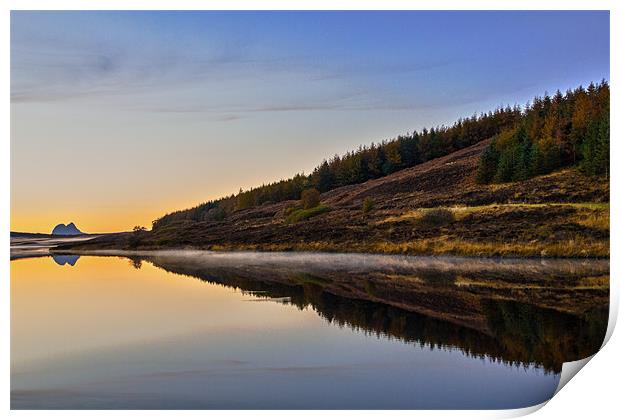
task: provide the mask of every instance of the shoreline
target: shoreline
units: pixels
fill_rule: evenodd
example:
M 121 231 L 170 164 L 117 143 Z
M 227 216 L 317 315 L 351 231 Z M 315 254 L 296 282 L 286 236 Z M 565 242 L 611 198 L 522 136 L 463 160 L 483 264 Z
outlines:
M 568 256 L 560 257 L 556 256 L 524 255 L 461 255 L 444 253 L 440 254 L 419 254 L 368 252 L 338 250 L 330 251 L 302 250 L 270 250 L 235 248 L 223 249 L 193 248 L 189 247 L 185 248 L 139 249 L 50 249 L 47 254 L 34 256 L 33 257 L 60 255 L 103 256 L 118 257 L 172 255 L 182 253 L 187 253 L 218 255 L 225 255 L 244 254 L 293 256 L 298 255 L 317 255 L 350 256 L 391 257 L 397 258 L 402 257 L 410 258 L 443 259 L 449 259 L 501 261 L 522 261 L 526 260 L 545 261 L 565 260 L 570 261 L 610 261 L 609 256 L 591 257 Z
M 393 255 L 414 256 L 436 256 L 485 258 L 568 259 L 610 259 L 610 251 L 609 242 L 603 241 L 592 243 L 569 241 L 565 243 L 544 244 L 538 243 L 509 243 L 457 241 L 446 238 L 398 243 L 381 242 L 373 243 L 346 243 L 338 244 L 327 242 L 307 242 L 272 244 L 219 244 L 200 246 L 139 247 L 131 248 L 114 240 L 118 237 L 111 237 L 109 243 L 96 240 L 92 243 L 66 243 L 50 248 L 50 253 L 74 253 L 93 250 L 100 251 L 114 250 L 125 251 L 139 251 L 196 250 L 218 252 L 254 252 L 261 253 L 276 252 L 287 253 L 292 252 Z

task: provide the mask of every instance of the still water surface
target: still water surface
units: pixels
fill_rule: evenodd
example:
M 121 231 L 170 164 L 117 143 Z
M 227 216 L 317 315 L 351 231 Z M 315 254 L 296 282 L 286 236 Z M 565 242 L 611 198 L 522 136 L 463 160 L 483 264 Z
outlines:
M 485 289 L 470 285 L 472 272 L 487 282 L 489 266 L 462 273 L 464 263 L 399 259 L 375 260 L 351 256 L 326 256 L 308 263 L 303 256 L 261 260 L 240 254 L 229 259 L 200 254 L 188 257 L 172 255 L 125 258 L 94 256 L 26 259 L 11 261 L 11 408 L 303 408 L 400 409 L 423 408 L 518 408 L 539 403 L 551 397 L 557 387 L 562 359 L 573 359 L 594 352 L 604 331 L 606 311 L 599 292 L 578 297 L 592 301 L 588 319 L 553 309 L 542 309 L 512 300 L 508 305 L 484 296 Z M 558 274 L 551 268 L 520 266 L 539 286 Z M 606 272 L 609 267 L 583 264 L 559 271 L 576 276 Z

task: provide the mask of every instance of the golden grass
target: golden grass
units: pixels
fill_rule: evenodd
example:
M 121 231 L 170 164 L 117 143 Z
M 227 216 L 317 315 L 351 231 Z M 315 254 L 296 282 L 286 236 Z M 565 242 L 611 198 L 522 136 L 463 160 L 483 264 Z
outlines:
M 542 204 L 536 203 L 507 203 L 505 204 L 494 204 L 475 206 L 457 206 L 425 208 L 419 208 L 405 212 L 399 215 L 387 217 L 377 222 L 377 224 L 398 222 L 401 221 L 417 221 L 428 211 L 439 209 L 445 209 L 454 213 L 456 221 L 472 213 L 477 213 L 507 209 L 532 208 L 543 208 L 549 206 L 569 207 L 578 209 L 601 210 L 605 210 L 609 211 L 609 203 L 546 203 Z M 607 220 L 610 218 L 607 212 Z M 607 229 L 609 229 L 609 225 L 607 222 Z
M 459 239 L 448 239 L 434 238 L 399 244 L 386 242 L 374 244 L 373 248 L 376 252 L 418 254 L 445 254 L 475 256 L 514 256 L 569 257 L 609 257 L 609 242 L 584 240 L 577 238 L 559 243 L 546 244 L 534 243 L 486 242 L 475 242 Z
M 334 252 L 366 252 L 392 254 L 431 255 L 439 255 L 443 254 L 467 256 L 560 257 L 564 258 L 575 257 L 608 258 L 610 254 L 609 247 L 609 238 L 600 239 L 576 235 L 561 241 L 524 241 L 504 242 L 488 240 L 474 240 L 443 235 L 429 238 L 406 242 L 391 242 L 380 239 L 354 240 L 340 242 L 326 241 L 304 241 L 292 243 L 255 244 L 241 246 L 224 244 L 211 247 L 210 249 L 217 250 L 299 251 Z M 419 208 L 394 216 L 387 217 L 377 223 L 404 221 L 418 223 L 428 212 L 439 209 L 447 209 L 452 213 L 457 221 L 472 213 L 488 212 L 492 214 L 503 209 L 534 208 L 549 206 L 565 206 L 575 208 L 575 212 L 570 213 L 566 221 L 578 224 L 584 227 L 609 231 L 609 203 L 550 203 L 548 204 L 496 204 L 477 206 L 459 206 L 428 208 Z M 543 239 L 545 234 L 541 232 Z
M 596 211 L 596 212 L 584 214 L 579 214 L 574 218 L 574 222 L 582 226 L 597 229 L 606 230 L 610 230 L 610 216 L 609 211 Z
M 364 252 L 394 254 L 425 255 L 439 255 L 444 254 L 451 255 L 487 257 L 492 256 L 515 257 L 540 257 L 561 258 L 574 257 L 605 258 L 609 257 L 609 240 L 596 241 L 577 238 L 558 243 L 546 244 L 539 243 L 481 242 L 476 242 L 460 239 L 436 238 L 397 243 L 393 242 L 345 243 L 336 243 L 316 241 L 308 242 L 269 244 L 261 244 L 241 246 L 221 244 L 210 247 L 211 250 L 225 251 L 236 250 L 271 251 L 303 251 L 326 252 Z
M 583 289 L 605 289 L 609 288 L 610 280 L 609 276 L 597 276 L 595 277 L 585 277 L 580 279 L 576 288 Z

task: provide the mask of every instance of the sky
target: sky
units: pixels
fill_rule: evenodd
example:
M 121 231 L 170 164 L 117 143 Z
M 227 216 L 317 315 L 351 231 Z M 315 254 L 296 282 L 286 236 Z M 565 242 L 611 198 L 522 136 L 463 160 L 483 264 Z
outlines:
M 11 231 L 50 232 L 56 224 L 74 222 L 82 231 L 94 233 L 130 230 L 135 225 L 148 226 L 163 214 L 303 172 L 308 173 L 325 158 L 421 128 L 453 123 L 456 119 L 494 109 L 500 105 L 524 104 L 536 95 L 609 79 L 609 13 L 605 11 L 463 12 L 398 11 L 394 12 L 310 12 L 108 11 L 44 12 L 12 11 L 11 20 Z

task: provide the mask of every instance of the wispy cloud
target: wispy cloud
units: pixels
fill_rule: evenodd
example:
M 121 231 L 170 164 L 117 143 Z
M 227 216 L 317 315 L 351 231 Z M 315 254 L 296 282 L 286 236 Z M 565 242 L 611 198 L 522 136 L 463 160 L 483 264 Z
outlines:
M 144 91 L 166 75 L 168 63 L 164 60 L 140 63 L 132 62 L 127 53 L 79 51 L 65 49 L 45 50 L 16 48 L 12 52 L 11 79 L 11 101 L 15 103 L 61 101 L 87 97 L 125 94 Z
M 306 112 L 343 112 L 410 111 L 436 109 L 446 106 L 439 101 L 427 102 L 418 102 L 393 96 L 384 95 L 380 97 L 374 96 L 369 92 L 351 93 L 344 98 L 340 98 L 327 95 L 319 100 L 295 98 L 277 104 L 269 103 L 249 106 L 239 105 L 215 105 L 201 104 L 189 105 L 147 106 L 138 109 L 150 112 L 168 114 L 201 114 L 210 120 L 219 121 L 231 121 L 246 118 L 252 114 Z M 462 95 L 453 97 L 453 105 L 463 105 L 481 100 L 481 96 Z
M 295 54 L 286 56 L 258 55 L 246 44 L 237 45 L 234 50 L 203 52 L 158 51 L 154 53 L 124 49 L 116 45 L 79 43 L 66 40 L 55 44 L 12 45 L 11 103 L 15 104 L 105 100 L 116 97 L 124 97 L 121 106 L 146 112 L 177 114 L 210 114 L 208 118 L 215 121 L 233 121 L 258 113 L 336 111 L 415 110 L 421 106 L 410 99 L 405 101 L 387 92 L 365 84 L 365 79 L 379 75 L 412 74 L 447 66 L 446 62 L 411 64 L 368 62 L 352 62 L 342 58 Z M 231 91 L 239 90 L 240 86 L 247 86 L 248 92 L 241 96 L 243 102 L 235 101 Z M 166 95 L 187 90 L 191 91 L 165 101 L 152 98 L 158 95 Z M 190 99 L 192 89 L 203 89 L 206 93 L 200 100 Z

